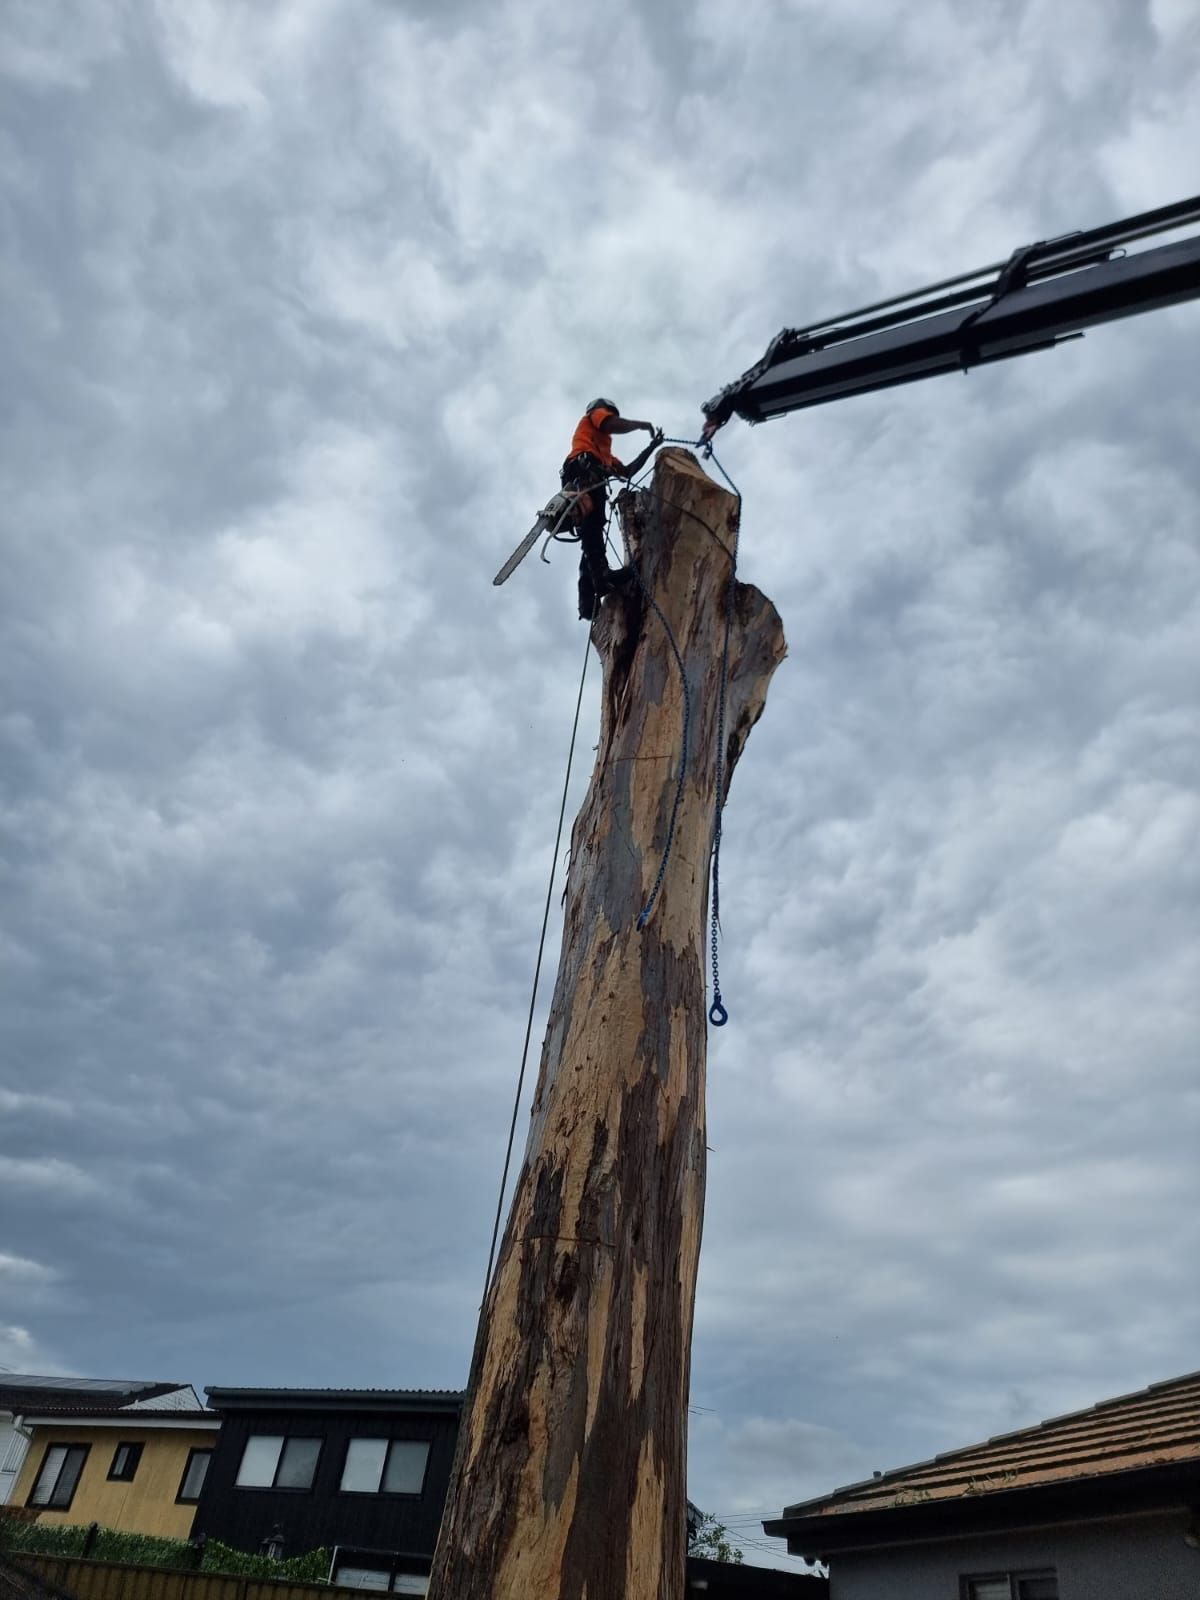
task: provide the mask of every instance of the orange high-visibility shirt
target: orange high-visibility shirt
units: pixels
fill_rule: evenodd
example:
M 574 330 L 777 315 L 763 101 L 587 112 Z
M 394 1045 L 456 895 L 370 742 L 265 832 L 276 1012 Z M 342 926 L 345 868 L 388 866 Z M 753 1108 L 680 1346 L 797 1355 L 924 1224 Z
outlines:
M 581 419 L 575 431 L 568 460 L 586 452 L 596 457 L 607 466 L 613 466 L 616 461 L 612 448 L 610 435 L 599 425 L 607 418 L 618 414 L 607 407 L 596 407 Z

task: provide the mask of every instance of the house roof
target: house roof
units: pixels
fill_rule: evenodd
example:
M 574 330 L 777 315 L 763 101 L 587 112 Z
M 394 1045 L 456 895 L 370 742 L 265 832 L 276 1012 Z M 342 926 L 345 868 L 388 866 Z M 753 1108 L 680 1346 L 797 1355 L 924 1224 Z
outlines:
M 698 1557 L 688 1554 L 686 1562 L 685 1590 L 689 1600 L 703 1591 L 713 1600 L 828 1600 L 830 1585 L 826 1577 Z
M 219 1411 L 244 1410 L 296 1410 L 308 1408 L 320 1410 L 460 1411 L 465 1392 L 454 1390 L 428 1390 L 313 1388 L 287 1387 L 266 1388 L 206 1386 L 205 1393 L 212 1408 Z
M 162 1411 L 198 1411 L 203 1409 L 191 1385 L 165 1381 L 98 1379 L 36 1375 L 6 1374 L 0 1377 L 0 1410 L 24 1414 L 107 1414 L 132 1409 Z
M 68 1408 L 32 1408 L 21 1414 L 23 1424 L 29 1427 L 46 1426 L 69 1428 L 79 1423 L 91 1422 L 119 1427 L 132 1436 L 141 1431 L 160 1431 L 175 1429 L 219 1428 L 222 1419 L 216 1411 L 203 1408 L 189 1409 L 185 1411 L 157 1411 L 147 1408 L 128 1407 L 116 1410 L 109 1408 L 72 1407 Z
M 1200 1485 L 1200 1375 L 1199 1371 L 1018 1430 L 835 1490 L 832 1494 L 787 1507 L 781 1518 L 763 1524 L 768 1534 L 817 1540 L 814 1549 L 830 1537 L 844 1547 L 852 1521 L 885 1533 L 890 1522 L 898 1528 L 902 1515 L 921 1510 L 927 1522 L 934 1511 L 988 1502 L 994 1511 L 1003 1500 L 1016 1514 L 1018 1494 L 1028 1510 L 1030 1491 L 1049 1492 L 1103 1485 L 1112 1488 L 1153 1473 L 1164 1488 L 1183 1474 Z

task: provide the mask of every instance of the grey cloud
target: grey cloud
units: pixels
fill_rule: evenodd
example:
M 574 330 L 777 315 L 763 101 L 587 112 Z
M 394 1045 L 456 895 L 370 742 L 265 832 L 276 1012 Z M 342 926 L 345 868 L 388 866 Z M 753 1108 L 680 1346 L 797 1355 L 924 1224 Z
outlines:
M 607 388 L 680 435 L 779 328 L 1001 256 L 1019 243 L 1176 197 L 1197 111 L 1200 49 L 1173 7 L 1024 5 L 998 22 L 954 7 L 612 7 L 602 26 L 556 8 L 304 3 L 256 12 L 218 5 L 97 6 L 69 28 L 44 5 L 7 8 L 0 127 L 6 357 L 0 395 L 5 583 L 0 599 L 0 1069 L 7 1255 L 54 1276 L 6 1275 L 0 1362 L 187 1373 L 197 1382 L 460 1383 L 471 1344 L 582 644 L 571 614 L 571 552 L 493 591 L 489 579 L 548 493 L 581 399 Z M 1196 936 L 1197 402 L 1193 307 L 1100 330 L 1057 353 L 721 436 L 719 453 L 746 493 L 742 569 L 779 603 L 792 649 L 734 786 L 723 852 L 724 987 L 734 1022 L 711 1048 L 711 1173 L 695 1356 L 692 1474 L 700 1502 L 744 1512 L 1194 1366 Z

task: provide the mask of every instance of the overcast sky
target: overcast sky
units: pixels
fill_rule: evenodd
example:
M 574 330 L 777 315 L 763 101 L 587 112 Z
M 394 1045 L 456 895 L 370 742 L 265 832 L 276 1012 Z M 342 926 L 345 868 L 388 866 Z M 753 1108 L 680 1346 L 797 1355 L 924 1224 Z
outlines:
M 755 360 L 774 333 L 1195 191 L 1200 140 L 1200 15 L 1193 0 L 1060 0 L 554 4 L 330 0 L 8 0 L 0 14 L 0 520 L 0 1363 L 19 1370 L 238 1384 L 459 1386 L 464 1380 L 509 1116 L 581 650 L 570 552 L 489 581 L 550 491 L 579 411 L 598 392 L 674 434 L 695 434 L 701 401 Z M 711 1163 L 693 1367 L 691 1498 L 740 1525 L 837 1484 L 1200 1366 L 1198 801 L 1200 305 L 1104 327 L 1056 352 L 722 434 L 719 454 L 745 493 L 741 570 L 779 605 L 791 648 L 735 780 L 723 851 L 725 1029 L 709 1042 Z

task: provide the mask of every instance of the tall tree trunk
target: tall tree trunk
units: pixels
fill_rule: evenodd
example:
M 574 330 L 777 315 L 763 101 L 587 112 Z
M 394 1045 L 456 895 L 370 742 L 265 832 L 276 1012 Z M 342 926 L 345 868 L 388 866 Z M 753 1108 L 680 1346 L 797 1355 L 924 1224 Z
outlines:
M 672 809 L 681 750 L 683 684 L 662 621 L 637 588 L 604 603 L 592 633 L 604 667 L 602 724 L 593 779 L 573 831 L 562 948 L 526 1151 L 477 1340 L 456 1463 L 431 1579 L 430 1600 L 682 1600 L 684 1589 L 686 1424 L 691 1335 L 705 1184 L 705 925 L 714 809 L 720 668 L 738 505 L 685 451 L 659 454 L 651 489 L 621 495 L 623 526 L 643 582 L 676 638 L 691 689 L 690 750 L 670 860 L 652 916 L 640 932 L 636 923 L 654 885 Z M 778 614 L 759 590 L 737 584 L 729 645 L 725 783 L 764 704 L 769 678 L 786 651 Z

